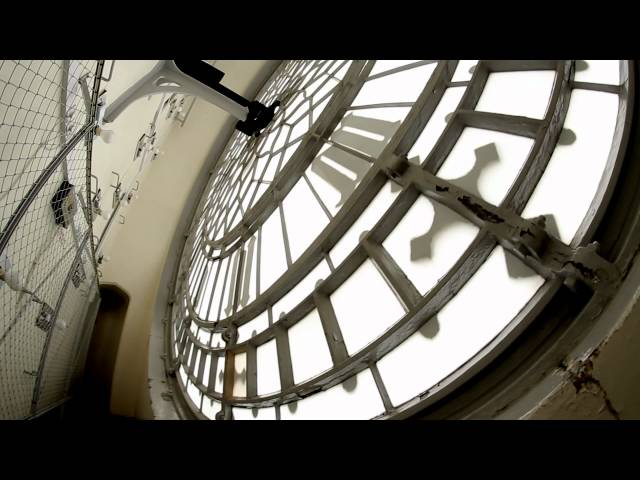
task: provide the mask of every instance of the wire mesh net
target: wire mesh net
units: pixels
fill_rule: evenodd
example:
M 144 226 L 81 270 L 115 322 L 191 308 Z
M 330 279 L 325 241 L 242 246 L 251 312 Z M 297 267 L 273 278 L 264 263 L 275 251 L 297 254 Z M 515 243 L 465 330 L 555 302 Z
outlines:
M 91 226 L 84 208 L 90 198 L 86 190 L 88 174 L 87 153 L 90 146 L 92 113 L 96 96 L 94 91 L 101 62 L 73 60 L 0 60 L 0 233 L 0 383 L 0 418 L 23 418 L 35 414 L 64 397 L 83 325 L 95 281 L 90 248 Z

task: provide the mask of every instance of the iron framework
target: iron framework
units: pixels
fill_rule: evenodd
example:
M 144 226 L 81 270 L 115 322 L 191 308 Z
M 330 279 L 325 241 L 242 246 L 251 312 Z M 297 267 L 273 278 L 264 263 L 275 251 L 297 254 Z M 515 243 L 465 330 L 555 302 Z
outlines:
M 233 419 L 232 407 L 254 408 L 275 407 L 278 419 L 280 408 L 343 382 L 369 367 L 386 411 L 378 418 L 400 418 L 426 411 L 436 417 L 457 415 L 486 392 L 472 383 L 527 336 L 523 333 L 546 328 L 542 320 L 551 310 L 579 322 L 592 321 L 612 297 L 629 268 L 633 241 L 626 245 L 627 253 L 621 257 L 597 243 L 599 229 L 620 188 L 619 176 L 624 169 L 634 110 L 635 63 L 620 61 L 620 86 L 574 81 L 576 61 L 479 61 L 469 81 L 453 82 L 458 61 L 439 61 L 415 103 L 391 105 L 411 109 L 381 152 L 369 155 L 336 141 L 333 134 L 366 81 L 418 66 L 413 65 L 370 76 L 374 61 L 354 61 L 328 97 L 326 108 L 305 130 L 294 153 L 260 196 L 256 186 L 249 209 L 243 209 L 239 185 L 256 167 L 255 156 L 237 152 L 260 152 L 266 137 L 253 144 L 235 133 L 218 163 L 188 232 L 167 315 L 165 367 L 180 403 L 188 405 L 182 415 L 202 419 L 207 418 L 191 398 L 179 370 L 200 393 L 201 402 L 206 398 L 221 403 L 217 419 Z M 412 335 L 449 302 L 481 266 L 498 244 L 545 279 L 543 285 L 500 334 L 447 378 L 415 398 L 394 407 L 375 363 Z M 607 165 L 589 211 L 569 245 L 549 233 L 545 217 L 525 218 L 521 215 L 558 144 L 574 89 L 595 90 L 619 95 L 618 116 Z M 448 273 L 423 297 L 382 243 L 421 194 L 455 212 L 479 228 L 479 233 Z M 307 180 L 304 173 L 323 147 L 330 145 L 356 156 L 370 165 L 335 216 L 326 212 L 330 222 L 297 259 L 292 258 L 281 204 L 298 180 Z M 501 203 L 494 206 L 473 192 L 435 176 L 467 126 L 530 138 L 534 143 L 522 168 Z M 405 315 L 380 337 L 350 356 L 329 297 L 368 259 L 372 261 L 405 309 Z M 475 110 L 491 73 L 547 70 L 556 72 L 549 103 L 542 120 Z M 283 317 L 275 319 L 271 307 L 322 262 L 388 180 L 402 191 L 373 228 L 361 236 L 358 244 L 340 265 L 329 264 L 332 272 Z M 251 255 L 260 255 L 260 227 L 279 208 L 281 217 L 288 269 L 250 303 L 243 297 L 246 267 Z M 295 384 L 287 331 L 315 308 L 318 312 L 333 365 L 330 369 L 306 381 Z M 449 87 L 464 86 L 466 90 L 432 150 L 419 166 L 407 156 Z M 297 72 L 312 65 L 320 70 L 333 68 L 330 62 L 284 62 L 260 95 L 263 100 L 286 99 L 301 86 Z M 257 395 L 257 348 L 275 338 L 281 389 L 275 394 Z M 211 315 L 211 299 L 204 315 L 198 313 L 206 278 L 231 286 L 231 292 L 221 293 L 229 302 Z M 246 396 L 233 396 L 235 356 L 246 354 Z M 266 311 L 270 326 L 247 340 L 238 341 L 238 329 Z M 217 363 L 225 361 L 222 392 L 214 390 Z M 456 400 L 443 410 L 428 410 L 446 397 Z M 210 335 L 206 343 L 190 329 L 194 326 Z M 206 354 L 211 357 L 208 380 L 204 378 Z M 519 349 L 521 365 L 532 360 Z M 287 123 L 277 118 L 270 133 Z M 209 269 L 218 262 L 215 276 Z M 287 137 L 286 147 L 296 143 Z M 223 341 L 213 346 L 214 337 Z M 281 150 L 268 152 L 275 157 Z M 220 267 L 227 258 L 225 271 Z

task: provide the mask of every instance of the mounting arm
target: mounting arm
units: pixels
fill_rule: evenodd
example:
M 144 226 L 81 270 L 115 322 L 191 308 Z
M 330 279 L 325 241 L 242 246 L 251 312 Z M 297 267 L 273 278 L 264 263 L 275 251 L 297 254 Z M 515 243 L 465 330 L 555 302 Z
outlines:
M 106 123 L 111 123 L 134 101 L 143 97 L 159 93 L 177 93 L 198 97 L 223 109 L 239 120 L 235 128 L 249 136 L 257 136 L 272 120 L 279 102 L 274 102 L 269 108 L 259 102 L 248 100 L 220 84 L 225 73 L 201 60 L 162 60 L 151 71 L 137 82 L 107 107 L 102 120 Z

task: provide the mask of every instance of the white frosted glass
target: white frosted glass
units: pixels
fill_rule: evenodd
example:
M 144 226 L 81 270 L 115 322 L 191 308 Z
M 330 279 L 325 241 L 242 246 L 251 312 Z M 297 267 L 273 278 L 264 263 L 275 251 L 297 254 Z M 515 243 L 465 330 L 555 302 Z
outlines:
M 211 337 L 211 333 L 209 331 L 202 329 L 200 329 L 197 335 L 197 337 L 198 341 L 204 344 L 208 344 L 209 341 Z
M 256 170 L 253 177 L 257 180 L 261 178 L 263 182 L 271 182 L 275 176 L 278 164 L 278 161 L 282 153 L 274 156 L 268 155 L 258 158 L 257 163 Z
M 330 297 L 345 343 L 348 353 L 352 354 L 358 351 L 382 334 L 404 315 L 405 311 L 388 285 L 370 260 L 366 260 Z
M 234 420 L 276 420 L 275 409 L 274 407 L 267 408 L 255 409 L 236 407 L 232 407 L 233 416 Z
M 620 60 L 585 60 L 576 62 L 586 62 L 586 68 L 576 68 L 575 77 L 574 76 L 575 81 L 616 85 L 620 84 Z
M 222 299 L 222 309 L 220 315 L 220 320 L 233 314 L 234 295 L 236 290 L 238 270 L 241 250 L 239 247 L 230 257 L 230 268 L 226 278 L 224 296 Z
M 189 289 L 189 294 L 193 299 L 197 286 L 197 280 L 200 273 L 200 266 L 203 261 L 204 253 L 200 250 L 197 251 L 189 274 L 189 283 L 188 281 Z
M 204 387 L 208 387 L 209 381 L 210 372 L 211 364 L 211 358 L 212 358 L 211 354 L 204 354 L 206 355 L 202 380 L 202 385 L 203 383 Z
M 513 257 L 508 260 L 517 262 L 518 275 L 511 277 L 507 268 L 505 255 L 509 255 L 498 245 L 485 262 L 452 300 L 422 328 L 376 363 L 393 405 L 398 405 L 428 390 L 460 367 L 501 332 L 525 305 L 543 283 L 543 279 Z
M 287 234 L 289 241 L 290 250 L 292 262 L 295 262 L 315 239 L 329 222 L 329 220 L 304 179 L 300 179 L 295 185 L 283 201 L 283 207 Z
M 202 392 L 192 383 L 190 381 L 187 387 L 187 393 L 193 403 L 199 408 L 200 406 L 201 401 L 202 397 Z
M 391 205 L 400 191 L 399 189 L 395 191 L 392 190 L 392 182 L 388 181 L 381 189 L 362 213 L 330 251 L 329 255 L 336 269 L 358 244 L 362 233 L 371 229 L 384 214 Z
M 471 79 L 473 71 L 469 71 L 475 67 L 479 60 L 460 60 L 452 78 L 452 82 L 467 81 Z
M 406 65 L 420 61 L 418 60 L 377 60 L 374 65 L 370 73 L 370 77 L 371 76 Z
M 311 88 L 307 89 L 308 95 L 312 95 L 312 103 L 315 104 L 321 99 L 327 95 L 329 95 L 327 99 L 328 101 L 331 97 L 330 92 L 335 89 L 336 85 L 340 82 L 336 79 L 332 78 L 327 79 L 326 75 L 315 81 Z M 314 119 L 322 112 L 323 108 L 316 107 L 314 110 Z M 334 71 L 336 69 L 331 69 Z
M 473 128 L 464 128 L 458 140 L 440 169 L 437 175 L 470 192 L 479 195 L 488 202 L 497 205 L 501 202 L 527 158 L 534 140 L 529 138 L 499 132 Z
M 212 420 L 214 420 L 217 413 L 220 412 L 221 408 L 220 402 L 213 399 L 205 396 L 205 397 L 202 403 L 202 413 L 207 417 Z
M 558 231 L 560 240 L 569 244 L 586 214 L 595 195 L 606 165 L 613 137 L 618 109 L 618 96 L 614 94 L 583 90 L 573 90 L 571 96 L 564 127 L 572 131 L 575 136 L 573 143 L 556 146 L 547 167 L 522 214 L 526 218 L 549 214 L 553 215 Z
M 186 386 L 188 382 L 188 378 L 184 365 L 181 365 L 179 369 L 179 373 L 183 384 L 184 385 Z
M 233 397 L 246 397 L 247 393 L 247 373 L 246 369 L 247 365 L 247 353 L 239 353 L 234 356 L 234 381 L 232 393 Z
M 347 146 L 374 158 L 377 158 L 396 132 L 410 111 L 410 107 L 380 107 L 376 108 L 359 109 L 348 112 L 342 119 L 330 137 L 331 140 Z
M 278 301 L 274 305 L 272 309 L 275 320 L 279 319 L 282 315 L 287 313 L 296 306 L 308 295 L 313 291 L 318 281 L 326 279 L 331 273 L 326 261 L 322 260 L 319 264 L 285 295 Z
M 198 347 L 197 350 L 195 346 L 192 348 L 195 349 L 195 358 L 193 374 L 194 376 L 197 375 L 201 353 L 201 351 Z M 194 354 L 192 352 L 192 359 Z M 191 362 L 189 362 L 190 366 Z
M 272 339 L 264 344 L 257 347 L 256 352 L 257 374 L 257 395 L 264 395 L 280 391 L 280 382 L 276 340 Z
M 477 104 L 476 110 L 542 119 L 545 115 L 555 77 L 555 71 L 531 71 L 497 72 L 489 74 L 485 87 Z
M 352 103 L 353 106 L 400 102 L 414 102 L 418 97 L 424 88 L 435 68 L 436 64 L 429 64 L 400 72 L 372 80 L 365 83 Z
M 253 235 L 245 244 L 243 248 L 245 252 L 244 263 L 242 270 L 241 287 L 241 291 L 238 306 L 238 310 L 242 310 L 245 306 L 249 304 L 256 298 L 257 284 L 257 261 L 258 257 L 257 253 L 258 247 L 257 236 Z
M 265 330 L 269 327 L 268 318 L 268 312 L 269 311 L 265 310 L 253 319 L 245 324 L 238 327 L 238 343 L 243 342 L 251 338 L 254 331 L 256 332 L 256 335 Z
M 368 163 L 352 154 L 333 146 L 325 145 L 306 171 L 306 176 L 314 189 L 331 215 L 335 215 L 341 208 L 358 185 L 370 167 Z
M 479 232 L 478 228 L 451 210 L 421 195 L 382 244 L 423 296 L 444 276 L 460 257 Z
M 384 407 L 373 378 L 369 369 L 365 369 L 354 377 L 325 391 L 314 394 L 301 400 L 289 407 L 289 404 L 281 406 L 281 419 L 286 420 L 364 420 L 372 418 L 384 412 Z
M 217 362 L 217 368 L 214 387 L 214 391 L 217 393 L 222 393 L 223 387 L 224 372 L 225 362 L 225 356 L 223 355 L 218 357 Z
M 215 347 L 219 347 L 223 346 L 225 342 L 223 341 L 221 333 L 212 333 L 211 344 L 211 346 Z
M 219 261 L 209 262 L 207 264 L 208 269 L 206 278 L 203 282 L 203 287 L 199 301 L 195 309 L 196 312 L 199 317 L 205 319 L 207 318 L 207 309 L 209 305 L 209 301 L 213 293 L 216 271 L 219 266 Z
M 298 322 L 288 330 L 289 341 L 294 381 L 297 384 L 313 377 L 331 368 L 333 364 L 320 319 L 317 310 L 313 310 L 308 315 Z
M 212 283 L 205 295 L 206 299 L 203 303 L 203 306 L 201 311 L 201 315 L 204 319 L 208 309 L 209 313 L 207 320 L 212 321 L 218 320 L 218 314 L 220 305 L 222 298 L 222 291 L 224 283 L 224 277 L 228 267 L 230 257 L 222 258 L 220 265 L 220 269 L 211 301 L 211 306 L 209 309 L 209 301 L 211 297 L 211 288 L 214 288 Z M 211 274 L 215 280 L 216 271 Z
M 261 228 L 261 249 L 260 256 L 261 260 L 260 271 L 260 288 L 262 292 L 266 291 L 281 274 L 285 271 L 287 267 L 279 208 L 276 208 Z
M 296 112 L 292 114 L 288 121 L 290 123 L 294 125 L 291 131 L 291 138 L 294 139 L 298 138 L 303 135 L 309 130 L 310 124 L 311 103 L 310 99 L 306 99 L 300 108 L 298 108 Z
M 193 336 L 197 336 L 198 328 L 198 326 L 194 323 L 196 322 L 193 322 L 189 325 L 189 329 L 193 335 Z
M 466 90 L 466 87 L 457 87 L 447 89 L 424 129 L 411 149 L 408 154 L 409 161 L 420 165 L 427 157 L 440 137 L 447 124 L 445 117 L 455 111 L 463 94 Z

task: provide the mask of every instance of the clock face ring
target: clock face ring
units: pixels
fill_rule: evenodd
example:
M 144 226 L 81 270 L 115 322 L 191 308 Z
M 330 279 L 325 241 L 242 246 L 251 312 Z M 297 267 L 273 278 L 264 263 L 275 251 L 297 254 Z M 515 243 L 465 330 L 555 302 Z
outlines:
M 337 416 L 396 416 L 445 395 L 506 347 L 563 285 L 538 249 L 545 242 L 517 245 L 509 228 L 529 225 L 530 219 L 543 217 L 542 229 L 553 246 L 567 253 L 590 241 L 596 211 L 606 203 L 604 192 L 617 180 L 610 173 L 622 146 L 617 130 L 624 127 L 624 103 L 612 83 L 584 82 L 575 87 L 576 61 L 386 61 L 364 63 L 357 70 L 355 88 L 333 92 L 336 100 L 298 137 L 285 117 L 300 121 L 305 115 L 284 112 L 250 148 L 232 139 L 228 148 L 241 160 L 219 164 L 194 220 L 180 267 L 171 324 L 171 354 L 181 367 L 179 383 L 198 415 L 211 418 L 211 411 L 225 410 L 225 418 L 270 415 L 281 418 L 326 414 L 333 398 L 358 401 Z M 595 161 L 580 166 L 582 176 L 569 197 L 555 182 L 587 150 Z M 256 187 L 249 208 L 242 208 L 242 182 L 260 185 L 259 167 L 275 171 L 268 186 Z M 304 104 L 303 90 L 296 85 L 285 110 Z M 402 375 L 408 358 L 419 359 L 430 366 Z M 286 80 L 270 80 L 263 91 L 276 98 Z M 297 138 L 302 143 L 285 163 L 283 154 Z M 326 128 L 319 136 L 315 129 L 324 119 Z M 562 209 L 570 203 L 572 214 Z

